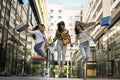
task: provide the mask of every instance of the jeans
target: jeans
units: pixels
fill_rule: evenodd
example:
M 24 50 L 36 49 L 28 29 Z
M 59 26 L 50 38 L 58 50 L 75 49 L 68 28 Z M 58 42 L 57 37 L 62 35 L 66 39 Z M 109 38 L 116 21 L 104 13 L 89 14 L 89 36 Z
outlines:
M 61 62 L 61 57 L 62 59 L 62 64 L 65 64 L 65 60 L 66 54 L 67 46 L 64 45 L 62 40 L 58 40 L 57 44 L 57 48 L 58 58 L 58 63 L 60 66 Z
M 34 49 L 37 53 L 38 54 L 43 57 L 45 57 L 45 55 L 42 49 L 41 48 L 41 47 L 43 43 L 44 42 L 41 42 L 39 43 L 34 46 Z
M 84 43 L 80 43 L 80 50 L 82 54 L 82 60 L 87 61 L 90 55 L 90 47 L 88 42 L 82 42 Z

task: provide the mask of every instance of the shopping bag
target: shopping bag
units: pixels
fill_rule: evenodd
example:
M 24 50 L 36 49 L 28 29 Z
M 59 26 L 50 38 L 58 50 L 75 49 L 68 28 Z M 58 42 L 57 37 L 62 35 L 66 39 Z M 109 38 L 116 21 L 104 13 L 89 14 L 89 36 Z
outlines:
M 24 30 L 28 27 L 30 26 L 27 24 L 21 23 L 15 27 L 15 30 L 19 32 L 20 32 Z
M 103 17 L 101 20 L 101 26 L 110 26 L 111 24 L 111 16 L 105 16 L 107 17 Z

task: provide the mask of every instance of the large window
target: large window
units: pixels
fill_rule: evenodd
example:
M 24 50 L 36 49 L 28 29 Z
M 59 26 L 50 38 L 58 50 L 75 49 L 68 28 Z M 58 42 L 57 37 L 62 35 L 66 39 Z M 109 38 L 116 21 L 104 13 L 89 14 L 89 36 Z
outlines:
M 54 11 L 55 10 L 51 9 L 50 12 L 53 13 Z

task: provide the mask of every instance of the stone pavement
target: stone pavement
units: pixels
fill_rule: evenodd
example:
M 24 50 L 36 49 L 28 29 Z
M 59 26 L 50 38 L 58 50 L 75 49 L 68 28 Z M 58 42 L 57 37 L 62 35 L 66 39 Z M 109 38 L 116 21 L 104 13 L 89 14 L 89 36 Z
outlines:
M 81 78 L 51 78 L 43 77 L 45 78 L 41 77 L 0 77 L 0 80 L 84 80 Z M 86 80 L 120 80 L 120 79 L 116 79 L 102 78 L 89 78 Z

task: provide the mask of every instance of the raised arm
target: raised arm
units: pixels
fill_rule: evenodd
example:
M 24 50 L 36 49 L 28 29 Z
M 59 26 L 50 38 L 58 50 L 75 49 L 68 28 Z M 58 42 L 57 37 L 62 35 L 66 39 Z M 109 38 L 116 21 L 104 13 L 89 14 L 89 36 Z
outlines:
M 28 33 L 33 34 L 37 33 L 35 32 L 37 31 L 28 30 Z
M 95 27 L 100 24 L 100 21 L 96 21 L 96 22 L 87 23 L 86 26 L 91 26 L 86 29 L 85 30 L 87 31 Z

